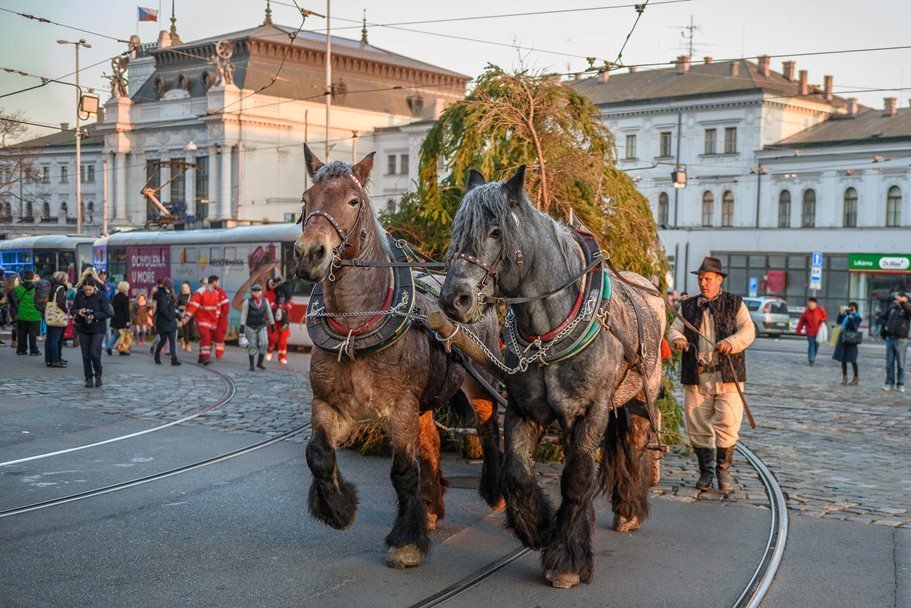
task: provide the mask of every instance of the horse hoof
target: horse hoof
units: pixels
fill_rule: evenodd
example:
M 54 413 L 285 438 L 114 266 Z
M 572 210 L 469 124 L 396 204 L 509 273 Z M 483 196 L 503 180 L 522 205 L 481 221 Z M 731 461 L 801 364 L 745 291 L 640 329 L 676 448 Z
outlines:
M 421 563 L 421 555 L 416 545 L 410 544 L 400 547 L 390 547 L 387 552 L 386 559 L 387 565 L 393 568 L 402 569 L 419 566 Z
M 565 589 L 569 589 L 579 584 L 580 580 L 580 576 L 575 573 L 555 573 L 547 571 L 545 575 L 546 577 L 551 583 L 554 588 Z
M 492 505 L 490 505 L 491 509 L 495 512 L 503 512 L 506 508 L 506 500 L 501 498 L 499 501 Z
M 427 520 L 426 527 L 428 531 L 435 531 L 437 528 L 437 523 L 438 517 L 435 513 L 427 512 Z
M 615 513 L 613 523 L 613 530 L 620 532 L 630 532 L 639 529 L 641 525 L 641 523 L 638 517 L 626 518 L 616 514 Z

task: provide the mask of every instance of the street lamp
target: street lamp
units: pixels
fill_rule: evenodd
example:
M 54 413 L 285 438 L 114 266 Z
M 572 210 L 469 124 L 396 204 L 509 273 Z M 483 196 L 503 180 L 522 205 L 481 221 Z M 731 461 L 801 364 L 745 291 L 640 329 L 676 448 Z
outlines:
M 82 234 L 82 214 L 81 181 L 82 176 L 81 165 L 81 144 L 80 121 L 82 111 L 90 112 L 92 104 L 96 113 L 98 108 L 98 99 L 94 98 L 94 105 L 89 101 L 83 109 L 83 99 L 81 89 L 79 86 L 79 50 L 80 46 L 90 49 L 92 45 L 84 39 L 73 41 L 59 39 L 57 43 L 63 45 L 73 44 L 75 49 L 75 82 L 77 91 L 76 106 L 75 134 L 76 142 L 76 202 L 77 224 L 77 234 Z

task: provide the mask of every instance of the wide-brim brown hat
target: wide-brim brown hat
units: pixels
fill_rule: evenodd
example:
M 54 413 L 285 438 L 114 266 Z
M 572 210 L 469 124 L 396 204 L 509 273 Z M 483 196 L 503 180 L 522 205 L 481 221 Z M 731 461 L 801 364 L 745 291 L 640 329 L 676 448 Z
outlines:
M 700 266 L 696 271 L 692 271 L 692 274 L 700 275 L 701 273 L 714 272 L 726 278 L 727 274 L 723 269 L 722 263 L 718 258 L 707 256 L 705 256 Z

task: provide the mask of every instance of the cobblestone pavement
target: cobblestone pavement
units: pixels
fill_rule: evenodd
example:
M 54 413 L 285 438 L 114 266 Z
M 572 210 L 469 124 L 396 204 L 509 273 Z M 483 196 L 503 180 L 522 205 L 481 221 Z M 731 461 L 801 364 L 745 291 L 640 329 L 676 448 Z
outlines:
M 748 356 L 747 398 L 760 428 L 751 431 L 745 422 L 741 439 L 771 468 L 787 495 L 790 509 L 810 516 L 911 528 L 911 415 L 908 411 L 911 393 L 882 392 L 883 348 L 865 348 L 861 354 L 860 386 L 841 386 L 840 368 L 831 358 L 831 349 L 824 347 L 814 367 L 807 366 L 802 342 L 794 340 L 759 340 Z M 71 361 L 68 370 L 48 370 L 40 357 L 17 357 L 8 346 L 0 348 L 0 375 L 3 379 L 2 399 L 34 398 L 118 415 L 166 422 L 182 418 L 220 399 L 225 393 L 227 384 L 216 374 L 191 364 L 177 368 L 154 365 L 148 353 L 139 349 L 130 357 L 104 356 L 106 385 L 100 389 L 83 388 L 78 351 L 66 347 L 63 355 Z M 228 403 L 186 423 L 209 425 L 224 430 L 279 434 L 308 422 L 311 396 L 307 379 L 309 355 L 291 352 L 287 367 L 269 361 L 266 371 L 248 372 L 245 351 L 229 347 L 224 359 L 209 367 L 235 380 L 238 394 Z M 725 496 L 716 491 L 698 493 L 692 486 L 697 476 L 695 458 L 681 449 L 675 449 L 662 460 L 662 481 L 653 491 L 654 496 L 681 501 L 707 500 L 765 508 L 769 505 L 760 480 L 742 457 L 735 455 L 735 490 Z M 292 439 L 306 442 L 306 435 Z M 185 361 L 196 357 L 183 353 Z
M 822 518 L 911 528 L 911 414 L 908 410 L 911 393 L 883 392 L 884 354 L 882 347 L 865 348 L 860 355 L 860 385 L 842 386 L 840 364 L 831 359 L 831 348 L 823 347 L 813 368 L 806 363 L 805 342 L 794 340 L 759 340 L 748 356 L 748 378 L 746 395 L 759 427 L 754 431 L 744 422 L 741 438 L 772 470 L 786 494 L 791 511 Z M 697 476 L 695 457 L 676 450 L 664 459 L 662 483 L 652 492 L 674 500 L 722 500 L 757 506 L 768 506 L 764 491 L 752 468 L 739 455 L 735 456 L 735 491 L 725 496 L 717 492 L 698 493 L 692 486 Z

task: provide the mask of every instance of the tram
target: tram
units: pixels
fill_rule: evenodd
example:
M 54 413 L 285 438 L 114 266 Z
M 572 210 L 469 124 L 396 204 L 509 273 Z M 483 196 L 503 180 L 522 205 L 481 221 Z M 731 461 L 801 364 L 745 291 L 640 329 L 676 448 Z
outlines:
M 160 278 L 171 277 L 178 292 L 183 282 L 189 283 L 193 291 L 198 290 L 200 278 L 218 274 L 231 303 L 229 322 L 229 337 L 236 335 L 243 303 L 252 285 L 259 282 L 265 289 L 266 279 L 281 276 L 292 282 L 291 336 L 288 344 L 306 346 L 312 345 L 306 327 L 306 311 L 313 285 L 294 276 L 293 244 L 300 234 L 300 227 L 294 224 L 271 225 L 184 231 L 136 231 L 117 233 L 94 241 L 93 259 L 96 270 L 106 269 L 110 282 L 127 281 L 130 285 L 130 296 L 134 298 L 140 293 L 149 294 Z
M 10 271 L 20 275 L 26 270 L 31 270 L 48 280 L 55 271 L 66 271 L 71 282 L 75 282 L 83 268 L 93 263 L 93 238 L 59 235 L 40 236 L 23 237 L 7 240 L 0 240 L 0 266 L 6 271 Z

